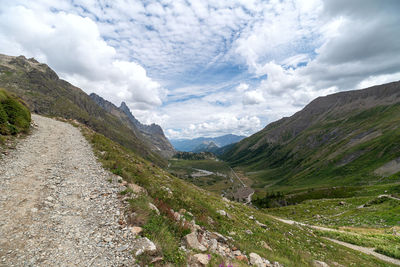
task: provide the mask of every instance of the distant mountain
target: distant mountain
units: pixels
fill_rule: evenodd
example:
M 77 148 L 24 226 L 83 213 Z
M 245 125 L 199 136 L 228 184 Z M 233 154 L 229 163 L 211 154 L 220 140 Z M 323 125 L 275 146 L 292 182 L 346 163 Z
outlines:
M 204 148 L 206 148 L 211 141 L 213 143 L 212 147 L 214 146 L 219 147 L 223 147 L 230 144 L 238 142 L 244 138 L 245 138 L 245 136 L 241 136 L 230 134 L 229 134 L 217 137 L 203 137 L 192 139 L 180 139 L 170 140 L 175 149 L 179 151 L 194 152 L 208 151 L 209 150 L 201 150 L 202 146 Z
M 106 100 L 94 93 L 90 94 L 90 96 L 96 103 L 108 112 L 119 118 L 123 123 L 133 131 L 134 131 L 138 138 L 149 146 L 153 152 L 160 153 L 163 157 L 168 158 L 172 157 L 176 153 L 173 147 L 165 136 L 163 130 L 159 125 L 153 124 L 149 125 L 145 125 L 139 122 L 132 114 L 130 110 L 124 102 L 122 102 L 120 107 L 115 106 L 114 104 Z
M 82 90 L 59 78 L 55 72 L 45 64 L 40 63 L 33 58 L 28 59 L 23 56 L 14 57 L 0 54 L 0 86 L 15 94 L 23 100 L 28 105 L 29 109 L 35 113 L 69 119 L 75 119 L 116 142 L 130 149 L 145 158 L 161 166 L 165 166 L 167 164 L 166 160 L 152 150 L 149 145 L 142 141 L 137 133 L 121 121 L 117 114 L 109 112 L 102 108 L 85 93 Z
M 365 89 L 338 93 L 315 99 L 302 110 L 289 117 L 271 123 L 262 130 L 232 146 L 222 157 L 232 165 L 239 167 L 247 172 L 257 182 L 253 187 L 264 188 L 279 188 L 339 185 L 361 185 L 400 179 L 400 82 L 394 82 Z
M 216 150 L 220 147 L 217 145 L 212 141 L 205 141 L 203 142 L 193 149 L 193 152 L 211 152 Z

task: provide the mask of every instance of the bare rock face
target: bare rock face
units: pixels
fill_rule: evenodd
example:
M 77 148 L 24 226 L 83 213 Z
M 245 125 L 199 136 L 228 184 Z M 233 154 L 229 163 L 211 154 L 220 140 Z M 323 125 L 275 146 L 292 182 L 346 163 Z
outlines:
M 94 93 L 90 94 L 90 96 L 97 104 L 108 112 L 116 116 L 135 133 L 137 137 L 147 144 L 153 152 L 157 153 L 166 158 L 170 158 L 174 155 L 175 151 L 173 147 L 165 136 L 163 131 L 160 126 L 155 124 L 147 125 L 143 124 L 134 117 L 125 102 L 122 102 L 120 107 L 115 106 L 114 104 L 104 99 L 98 95 Z
M 184 237 L 184 240 L 186 244 L 189 248 L 196 249 L 204 252 L 205 250 L 206 252 L 207 248 L 199 242 L 197 236 L 196 232 L 192 232 Z

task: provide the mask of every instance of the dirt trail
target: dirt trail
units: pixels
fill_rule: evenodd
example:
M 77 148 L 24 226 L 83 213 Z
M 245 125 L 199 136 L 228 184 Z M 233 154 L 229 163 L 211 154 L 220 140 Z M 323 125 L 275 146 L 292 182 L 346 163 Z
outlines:
M 374 256 L 384 261 L 400 266 L 400 260 L 392 258 L 376 252 L 375 253 L 374 248 L 368 248 L 351 244 L 349 243 L 333 239 L 324 237 L 326 239 L 332 242 L 339 244 L 366 254 Z M 277 220 L 286 224 L 295 225 L 295 224 L 312 228 L 317 230 L 326 231 L 331 231 L 335 232 L 348 233 L 344 231 L 331 228 L 324 227 L 312 225 L 307 224 L 291 220 L 279 218 L 280 217 L 270 216 L 273 218 Z
M 400 266 L 400 260 L 395 259 L 376 252 L 375 253 L 374 248 L 368 248 L 355 245 L 337 240 L 328 238 L 324 238 L 332 242 L 345 246 L 354 250 L 360 251 L 360 252 L 374 256 L 384 261 Z
M 127 227 L 123 228 L 117 223 L 121 218 L 122 205 L 118 197 L 121 188 L 115 176 L 104 170 L 96 160 L 90 146 L 78 129 L 68 124 L 33 114 L 33 120 L 38 126 L 32 134 L 18 144 L 15 150 L 11 150 L 9 155 L 0 160 L 0 266 L 131 266 L 135 263 L 130 251 L 134 238 Z

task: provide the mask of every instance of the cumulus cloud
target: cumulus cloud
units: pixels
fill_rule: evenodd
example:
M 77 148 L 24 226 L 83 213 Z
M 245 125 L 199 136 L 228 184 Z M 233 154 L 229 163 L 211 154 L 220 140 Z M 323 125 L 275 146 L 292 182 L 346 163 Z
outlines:
M 0 39 L 7 40 L 7 44 L 2 41 L 0 49 L 5 53 L 16 55 L 23 54 L 29 57 L 35 57 L 39 60 L 47 63 L 59 73 L 61 77 L 81 87 L 88 92 L 95 92 L 119 104 L 120 101 L 126 101 L 133 106 L 140 105 L 143 109 L 161 105 L 166 92 L 159 83 L 149 78 L 144 68 L 135 62 L 118 59 L 118 55 L 115 49 L 104 41 L 95 22 L 90 18 L 64 12 L 42 12 L 28 8 L 22 5 L 16 6 L 2 7 L 0 17 Z
M 244 105 L 253 105 L 263 103 L 265 100 L 261 91 L 253 90 L 252 91 L 248 91 L 244 93 L 243 100 L 244 101 L 242 101 Z

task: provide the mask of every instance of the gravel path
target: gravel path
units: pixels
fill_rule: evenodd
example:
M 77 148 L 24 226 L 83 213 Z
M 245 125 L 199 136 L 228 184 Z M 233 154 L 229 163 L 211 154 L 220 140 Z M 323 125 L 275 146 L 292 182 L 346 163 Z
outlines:
M 123 188 L 117 181 L 117 177 L 104 170 L 96 160 L 90 146 L 78 129 L 68 124 L 33 114 L 33 120 L 37 125 L 32 134 L 18 144 L 15 150 L 11 150 L 9 154 L 0 160 L 0 266 L 134 266 L 134 260 L 130 251 L 134 243 L 134 237 L 129 228 L 120 224 L 123 206 L 118 194 Z
M 333 239 L 328 238 L 324 238 L 330 241 L 341 245 L 361 252 L 367 254 L 372 255 L 384 261 L 391 263 L 395 265 L 399 265 L 400 267 L 400 260 L 395 259 L 376 252 L 375 253 L 374 248 L 368 248 L 360 246 Z
M 400 266 L 400 260 L 392 258 L 376 252 L 375 253 L 374 248 L 369 248 L 355 245 L 345 242 L 329 238 L 323 237 L 326 239 L 333 242 L 352 249 L 366 254 L 371 255 L 384 261 Z M 306 224 L 291 220 L 279 218 L 280 217 L 270 216 L 273 218 L 277 220 L 286 224 L 293 225 L 299 225 L 309 227 L 317 230 L 328 231 L 346 233 L 348 233 L 344 231 L 331 228 L 324 227 Z

